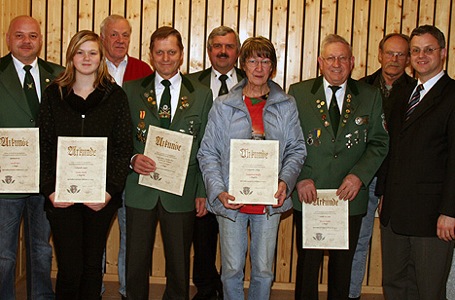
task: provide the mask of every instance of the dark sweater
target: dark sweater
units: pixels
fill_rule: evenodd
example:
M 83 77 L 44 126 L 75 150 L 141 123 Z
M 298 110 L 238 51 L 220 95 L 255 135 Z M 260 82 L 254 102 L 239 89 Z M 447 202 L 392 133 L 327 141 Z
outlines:
M 118 85 L 109 82 L 105 88 L 99 87 L 92 92 L 85 100 L 77 95 L 72 91 L 68 92 L 66 88 L 62 88 L 61 94 L 58 85 L 52 84 L 44 92 L 38 120 L 40 131 L 40 162 L 41 192 L 47 197 L 55 191 L 57 140 L 58 136 L 87 137 L 108 137 L 107 156 L 107 169 L 106 190 L 113 198 L 122 192 L 129 169 L 129 162 L 132 152 L 131 116 L 126 95 Z

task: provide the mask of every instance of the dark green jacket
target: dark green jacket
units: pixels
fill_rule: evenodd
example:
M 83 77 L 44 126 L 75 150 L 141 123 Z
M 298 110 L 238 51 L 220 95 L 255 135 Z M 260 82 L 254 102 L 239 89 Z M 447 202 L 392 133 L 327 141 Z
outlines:
M 317 78 L 290 85 L 289 94 L 295 97 L 297 105 L 308 154 L 299 177 L 298 181 L 305 179 L 312 179 L 315 183 L 317 189 L 337 189 L 346 175 L 354 174 L 362 181 L 363 185 L 357 197 L 349 203 L 350 215 L 365 214 L 368 200 L 368 192 L 367 187 L 388 152 L 388 135 L 384 127 L 381 96 L 379 90 L 369 85 L 354 80 L 348 79 L 340 123 L 336 138 L 329 120 L 322 76 Z M 301 210 L 301 204 L 295 191 L 293 197 L 294 209 Z
M 212 94 L 210 89 L 196 82 L 190 80 L 182 75 L 182 82 L 179 100 L 186 99 L 188 106 L 177 109 L 170 125 L 170 130 L 191 134 L 190 129 L 194 137 L 184 190 L 182 196 L 172 194 L 138 184 L 139 176 L 136 172 L 131 171 L 127 179 L 125 191 L 126 206 L 142 209 L 152 210 L 160 199 L 163 206 L 168 212 L 186 212 L 194 210 L 196 197 L 206 197 L 205 189 L 203 183 L 201 174 L 196 156 L 198 150 L 204 133 L 208 117 L 208 113 L 212 104 Z M 136 137 L 138 123 L 141 121 L 140 116 L 141 112 L 145 111 L 145 116 L 144 121 L 146 130 L 149 125 L 160 126 L 160 120 L 157 111 L 156 102 L 151 100 L 155 97 L 155 73 L 149 76 L 138 80 L 126 82 L 123 87 L 127 95 L 129 100 L 133 126 L 132 131 L 134 142 L 134 154 L 142 154 L 146 145 Z
M 36 121 L 32 115 L 21 83 L 18 76 L 11 54 L 10 53 L 0 59 L 0 127 L 4 128 L 27 127 L 36 127 Z M 38 63 L 40 76 L 41 92 L 42 94 L 45 89 L 60 72 L 63 71 L 63 67 L 53 63 L 47 62 L 38 58 Z M 0 198 L 21 198 L 29 195 L 19 194 L 0 194 Z

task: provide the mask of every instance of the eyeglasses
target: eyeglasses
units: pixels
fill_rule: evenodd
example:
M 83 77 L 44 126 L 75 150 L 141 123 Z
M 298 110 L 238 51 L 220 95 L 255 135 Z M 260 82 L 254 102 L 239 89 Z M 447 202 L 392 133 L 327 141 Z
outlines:
M 258 66 L 259 64 L 260 63 L 263 68 L 267 68 L 271 66 L 272 64 L 271 60 L 267 59 L 262 60 L 250 59 L 246 61 L 246 65 L 249 67 L 253 67 L 254 68 Z
M 344 56 L 340 56 L 336 57 L 334 56 L 330 56 L 326 58 L 322 57 L 323 60 L 327 62 L 327 63 L 331 65 L 335 63 L 335 62 L 337 59 L 339 63 L 343 64 L 348 63 L 351 57 Z
M 386 51 L 385 53 L 384 51 L 384 56 L 388 59 L 393 59 L 391 58 L 397 57 L 397 59 L 404 59 L 408 56 L 406 55 L 408 54 L 400 52 Z
M 422 52 L 426 55 L 432 55 L 436 50 L 440 50 L 441 49 L 440 47 L 438 48 L 427 47 L 423 49 L 417 48 L 412 48 L 411 51 L 410 50 L 412 56 L 416 56 L 420 54 L 420 52 Z

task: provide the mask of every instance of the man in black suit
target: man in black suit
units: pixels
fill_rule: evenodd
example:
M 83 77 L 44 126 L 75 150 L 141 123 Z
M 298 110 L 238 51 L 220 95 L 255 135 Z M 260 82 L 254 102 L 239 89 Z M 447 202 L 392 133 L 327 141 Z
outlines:
M 220 26 L 212 30 L 208 38 L 207 45 L 207 52 L 212 66 L 204 70 L 188 75 L 189 78 L 196 80 L 211 88 L 213 95 L 213 99 L 221 95 L 226 93 L 244 77 L 243 72 L 235 66 L 238 58 L 240 47 L 240 42 L 238 34 L 232 28 L 224 26 Z M 193 281 L 198 291 L 193 300 L 197 300 L 222 299 L 222 286 L 219 274 L 215 265 L 217 248 L 218 224 L 214 214 L 209 212 L 204 216 L 196 219 L 195 224 L 193 242 L 194 250 Z
M 380 89 L 382 98 L 382 105 L 386 122 L 389 120 L 393 104 L 401 99 L 403 87 L 409 84 L 415 84 L 416 80 L 408 75 L 404 70 L 410 64 L 409 45 L 409 36 L 398 33 L 389 33 L 379 42 L 378 59 L 382 67 L 372 74 L 359 80 L 370 84 Z M 367 256 L 374 225 L 375 213 L 378 205 L 379 199 L 375 194 L 377 176 L 376 174 L 369 186 L 369 196 L 367 212 L 363 217 L 357 245 L 352 264 L 349 299 L 360 299 L 362 284 L 365 273 Z
M 417 84 L 408 85 L 403 91 L 404 96 L 392 112 L 389 124 L 390 148 L 387 164 L 381 214 L 381 225 L 383 260 L 383 285 L 385 297 L 389 299 L 418 299 L 439 300 L 446 299 L 445 287 L 452 257 L 455 234 L 455 100 L 455 82 L 442 70 L 447 53 L 443 32 L 433 26 L 425 25 L 412 30 L 410 44 L 411 64 L 418 76 Z M 418 296 L 410 296 L 410 292 L 417 292 Z

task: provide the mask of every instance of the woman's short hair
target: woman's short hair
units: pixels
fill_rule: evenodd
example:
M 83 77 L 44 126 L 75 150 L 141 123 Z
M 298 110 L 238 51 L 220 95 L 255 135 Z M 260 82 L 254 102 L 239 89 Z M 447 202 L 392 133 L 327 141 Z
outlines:
M 271 62 L 271 72 L 269 78 L 273 78 L 276 74 L 277 61 L 276 52 L 274 47 L 270 40 L 264 37 L 261 36 L 257 37 L 251 37 L 245 40 L 240 50 L 240 57 L 239 55 L 240 63 L 241 70 L 245 70 L 246 61 L 250 58 L 256 56 L 263 58 L 268 58 Z

